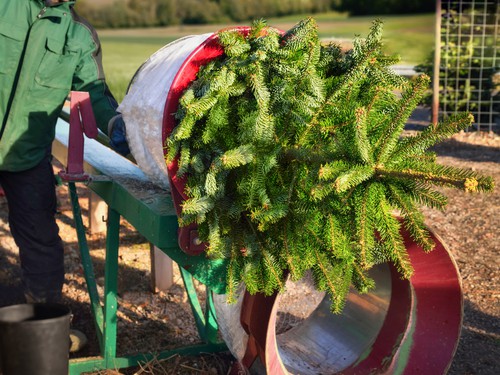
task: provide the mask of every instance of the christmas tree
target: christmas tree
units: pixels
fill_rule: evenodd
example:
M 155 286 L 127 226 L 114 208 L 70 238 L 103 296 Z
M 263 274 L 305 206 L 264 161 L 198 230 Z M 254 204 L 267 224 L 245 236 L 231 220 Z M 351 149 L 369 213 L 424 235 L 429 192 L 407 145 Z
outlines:
M 493 180 L 470 171 L 436 164 L 436 154 L 426 151 L 435 143 L 470 125 L 473 119 L 467 114 L 457 116 L 413 136 L 401 137 L 406 122 L 428 85 L 428 76 L 422 75 L 410 81 L 396 75 L 389 67 L 398 60 L 383 53 L 381 40 L 382 24 L 375 20 L 368 37 L 355 39 L 352 50 L 343 51 L 338 44 L 321 45 L 314 19 L 305 19 L 284 34 L 260 21 L 255 21 L 247 35 L 237 30 L 224 30 L 217 35 L 226 54 L 202 67 L 197 78 L 181 97 L 177 114 L 178 124 L 166 142 L 168 162 L 178 158 L 178 176 L 188 176 L 185 193 L 190 197 L 183 204 L 180 225 L 197 224 L 201 239 L 208 243 L 207 256 L 227 259 L 227 294 L 231 302 L 242 281 L 250 293 L 262 292 L 267 295 L 283 290 L 287 276 L 298 281 L 308 269 L 312 271 L 316 288 L 327 292 L 331 296 L 333 312 L 340 312 L 351 284 L 364 293 L 374 285 L 366 273 L 374 264 L 391 261 L 405 278 L 411 277 L 412 269 L 400 232 L 402 224 L 425 251 L 431 251 L 434 245 L 425 226 L 420 204 L 443 210 L 447 198 L 432 188 L 436 185 L 453 187 L 472 192 L 492 190 Z

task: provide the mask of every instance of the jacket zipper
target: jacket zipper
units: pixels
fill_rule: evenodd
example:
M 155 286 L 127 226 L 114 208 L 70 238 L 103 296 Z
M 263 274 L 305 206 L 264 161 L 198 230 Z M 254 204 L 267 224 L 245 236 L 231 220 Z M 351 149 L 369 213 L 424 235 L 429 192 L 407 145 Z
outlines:
M 41 9 L 41 10 L 37 16 L 37 18 L 41 18 L 45 13 L 47 9 L 46 5 L 45 7 Z

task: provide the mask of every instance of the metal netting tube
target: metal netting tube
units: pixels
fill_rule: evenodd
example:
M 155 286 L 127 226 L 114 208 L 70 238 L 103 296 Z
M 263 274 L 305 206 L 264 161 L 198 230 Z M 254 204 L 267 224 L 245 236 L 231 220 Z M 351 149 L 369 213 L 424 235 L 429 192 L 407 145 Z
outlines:
M 127 94 L 117 110 L 122 113 L 126 126 L 126 135 L 132 154 L 141 170 L 156 184 L 163 188 L 168 189 L 169 185 L 167 169 L 164 159 L 162 133 L 162 127 L 165 103 L 173 81 L 177 73 L 187 57 L 212 34 L 208 34 L 189 36 L 179 39 L 163 47 L 152 55 L 140 68 L 134 77 Z

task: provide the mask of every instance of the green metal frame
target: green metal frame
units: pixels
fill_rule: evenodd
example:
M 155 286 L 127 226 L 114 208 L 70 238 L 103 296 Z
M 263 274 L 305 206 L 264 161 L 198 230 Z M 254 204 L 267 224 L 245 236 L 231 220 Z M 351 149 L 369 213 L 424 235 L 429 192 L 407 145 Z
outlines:
M 213 261 L 203 256 L 189 257 L 177 246 L 177 220 L 172 220 L 171 202 L 167 204 L 168 215 L 164 215 L 165 202 L 161 203 L 149 201 L 145 203 L 133 198 L 128 190 L 113 181 L 91 183 L 90 187 L 102 197 L 108 205 L 108 212 L 106 246 L 104 295 L 102 303 L 98 294 L 95 276 L 87 242 L 75 183 L 69 182 L 68 184 L 84 273 L 86 281 L 100 349 L 100 357 L 72 359 L 69 365 L 69 374 L 74 375 L 84 372 L 131 367 L 148 361 L 154 358 L 159 360 L 168 358 L 175 354 L 190 355 L 227 351 L 226 344 L 219 341 L 217 336 L 218 328 L 212 296 L 212 289 L 207 286 L 206 307 L 203 311 L 193 283 L 193 272 L 219 289 L 223 290 L 224 284 L 220 278 L 213 277 L 223 265 L 219 262 Z M 120 217 L 123 216 L 154 244 L 179 263 L 182 276 L 202 343 L 178 348 L 157 353 L 146 353 L 117 357 L 117 281 Z M 148 204 L 153 204 L 153 209 L 147 209 Z

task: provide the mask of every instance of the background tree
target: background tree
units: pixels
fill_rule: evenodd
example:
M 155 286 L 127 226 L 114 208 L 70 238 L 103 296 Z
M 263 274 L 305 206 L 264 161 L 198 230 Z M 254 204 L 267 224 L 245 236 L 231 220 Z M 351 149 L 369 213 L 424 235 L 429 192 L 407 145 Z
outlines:
M 434 1 L 422 0 L 405 1 L 397 0 L 341 0 L 339 4 L 335 6 L 335 9 L 348 12 L 352 15 L 371 15 L 394 14 L 407 14 L 412 13 L 433 12 L 435 8 Z
M 97 27 L 117 27 L 164 26 L 187 23 L 192 24 L 212 23 L 233 21 L 238 22 L 271 17 L 305 13 L 312 14 L 334 10 L 338 10 L 348 12 L 354 15 L 361 14 L 391 14 L 425 12 L 433 12 L 432 3 L 421 0 L 412 1 L 392 0 L 359 1 L 345 0 L 216 0 L 150 0 L 146 1 L 126 0 L 116 0 L 111 3 L 90 2 L 89 0 L 79 0 L 76 4 L 79 13 Z
M 157 0 L 157 12 L 158 24 L 161 26 L 166 26 L 179 24 L 181 20 L 177 17 L 178 11 L 178 4 L 177 0 Z

